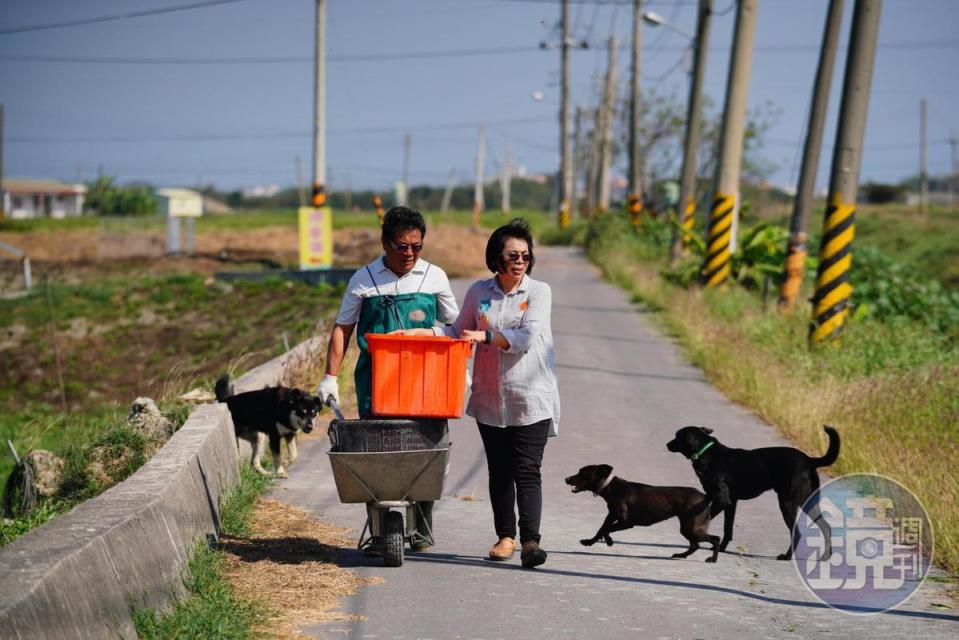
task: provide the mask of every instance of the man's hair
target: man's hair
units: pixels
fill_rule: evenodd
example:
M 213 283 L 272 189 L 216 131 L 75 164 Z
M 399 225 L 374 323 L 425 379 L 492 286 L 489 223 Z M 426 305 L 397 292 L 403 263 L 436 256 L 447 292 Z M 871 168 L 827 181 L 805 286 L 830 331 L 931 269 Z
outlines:
M 496 229 L 489 238 L 486 249 L 486 265 L 493 274 L 506 270 L 506 262 L 502 256 L 507 238 L 515 238 L 527 242 L 530 259 L 526 273 L 531 273 L 535 262 L 533 250 L 534 246 L 530 225 L 525 219 L 515 218 L 508 223 Z
M 404 206 L 394 206 L 385 212 L 382 228 L 382 241 L 391 241 L 399 234 L 414 229 L 418 229 L 425 238 L 426 228 L 424 219 L 419 212 Z

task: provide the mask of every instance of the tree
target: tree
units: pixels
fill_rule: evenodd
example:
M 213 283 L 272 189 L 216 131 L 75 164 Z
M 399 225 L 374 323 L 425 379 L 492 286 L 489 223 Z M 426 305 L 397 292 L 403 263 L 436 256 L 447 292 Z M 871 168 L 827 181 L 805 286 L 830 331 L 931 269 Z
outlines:
M 156 202 L 151 189 L 148 185 L 138 185 L 123 187 L 115 185 L 113 177 L 103 176 L 88 185 L 86 207 L 94 211 L 99 215 L 104 216 L 150 215 L 156 213 Z

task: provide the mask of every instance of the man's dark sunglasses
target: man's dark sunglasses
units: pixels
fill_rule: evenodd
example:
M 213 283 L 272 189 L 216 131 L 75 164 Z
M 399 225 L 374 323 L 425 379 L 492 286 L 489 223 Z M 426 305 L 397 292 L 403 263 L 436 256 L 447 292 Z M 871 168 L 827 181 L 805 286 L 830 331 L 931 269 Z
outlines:
M 521 261 L 526 263 L 531 262 L 533 256 L 529 253 L 511 252 L 503 254 L 503 258 L 508 262 L 512 263 L 516 263 Z
M 390 245 L 398 252 L 405 254 L 410 250 L 415 254 L 421 252 L 423 245 L 422 243 L 409 244 L 405 243 L 396 243 L 389 241 Z

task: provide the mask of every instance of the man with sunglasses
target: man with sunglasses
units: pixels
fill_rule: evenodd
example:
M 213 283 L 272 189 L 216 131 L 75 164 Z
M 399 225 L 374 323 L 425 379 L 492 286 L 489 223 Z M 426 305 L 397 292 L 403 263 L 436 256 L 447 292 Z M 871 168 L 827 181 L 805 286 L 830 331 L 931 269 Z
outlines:
M 420 213 L 406 207 L 394 206 L 383 217 L 382 236 L 383 255 L 354 273 L 347 287 L 328 345 L 325 375 L 316 392 L 325 402 L 331 397 L 339 404 L 337 376 L 354 329 L 360 353 L 354 372 L 359 414 L 362 419 L 372 417 L 372 362 L 365 337 L 367 333 L 385 334 L 398 329 L 429 328 L 437 322 L 448 324 L 457 318 L 459 310 L 447 276 L 442 269 L 420 258 L 426 231 L 425 221 Z M 413 545 L 415 551 L 423 551 L 432 545 L 431 530 L 432 502 L 421 502 L 422 521 L 417 513 L 416 531 L 420 533 Z

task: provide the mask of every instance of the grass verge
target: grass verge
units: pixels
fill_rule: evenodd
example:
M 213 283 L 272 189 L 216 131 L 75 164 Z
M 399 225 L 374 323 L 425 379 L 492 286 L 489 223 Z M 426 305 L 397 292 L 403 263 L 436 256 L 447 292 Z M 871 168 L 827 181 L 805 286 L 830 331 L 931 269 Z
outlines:
M 134 607 L 133 618 L 136 631 L 141 640 L 194 639 L 245 640 L 262 637 L 253 631 L 257 621 L 269 614 L 262 606 L 236 595 L 226 575 L 226 554 L 202 542 L 197 545 L 189 562 L 184 580 L 187 596 L 175 604 L 168 613 L 162 614 L 152 609 Z M 249 525 L 257 496 L 267 489 L 271 480 L 244 466 L 238 484 L 222 506 L 221 519 L 224 531 L 237 535 L 246 535 L 249 531 Z
M 803 312 L 782 317 L 756 293 L 732 287 L 717 290 L 687 289 L 669 284 L 660 275 L 660 254 L 629 229 L 628 224 L 605 221 L 592 228 L 588 248 L 591 259 L 602 268 L 607 278 L 632 293 L 670 333 L 678 337 L 689 359 L 728 397 L 750 408 L 807 452 L 818 454 L 826 449 L 822 424 L 835 425 L 844 439 L 840 459 L 828 471 L 837 475 L 856 472 L 878 473 L 897 480 L 912 491 L 925 506 L 936 530 L 936 563 L 955 576 L 959 569 L 959 478 L 954 465 L 959 452 L 959 349 L 954 341 L 906 319 L 882 322 L 867 318 L 849 322 L 840 344 L 811 351 L 806 346 L 808 316 Z

